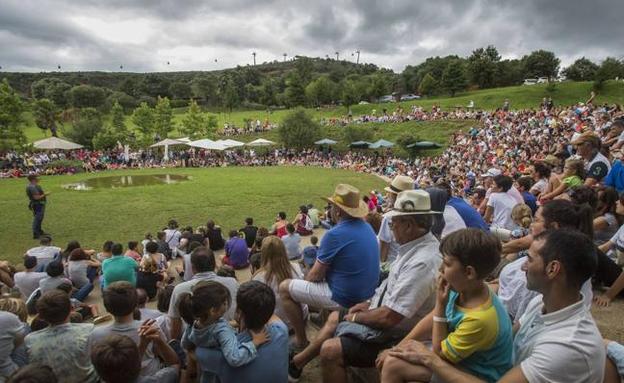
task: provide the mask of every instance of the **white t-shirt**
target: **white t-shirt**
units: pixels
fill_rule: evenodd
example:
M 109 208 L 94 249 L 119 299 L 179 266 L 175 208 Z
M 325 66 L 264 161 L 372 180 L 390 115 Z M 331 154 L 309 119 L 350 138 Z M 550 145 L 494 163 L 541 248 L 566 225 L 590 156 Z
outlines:
M 43 272 L 19 272 L 14 275 L 14 279 L 15 285 L 18 289 L 22 295 L 23 299 L 28 299 L 33 292 L 39 287 L 40 280 L 47 277 L 47 273 Z
M 543 382 L 562 382 L 599 383 L 603 381 L 606 353 L 602 338 L 588 308 L 581 301 L 553 313 L 543 314 L 543 307 L 542 296 L 534 298 L 529 304 L 525 313 L 520 319 L 520 328 L 514 340 L 514 364 L 519 365 L 525 377 L 530 383 Z
M 544 192 L 548 184 L 548 180 L 544 178 L 541 178 L 531 187 L 530 192 L 533 193 L 536 191 L 540 194 Z
M 495 228 L 503 228 L 509 230 L 513 230 L 517 225 L 512 221 L 511 212 L 513 208 L 518 202 L 507 193 L 497 192 L 499 193 L 492 193 L 487 203 L 488 206 L 493 208 L 493 217 L 491 226 Z
M 165 241 L 169 246 L 169 248 L 173 251 L 179 246 L 179 242 L 181 237 L 181 232 L 176 229 L 166 229 L 165 231 L 164 229 L 165 235 Z
M 61 248 L 54 246 L 38 246 L 28 250 L 26 253 L 27 255 L 37 257 L 37 267 L 44 267 L 53 260 L 55 256 L 61 252 Z
M 400 245 L 398 244 L 389 225 L 392 219 L 384 214 L 378 235 L 378 240 L 389 244 L 389 247 L 387 257 L 387 262 L 392 263 L 396 259 Z
M 440 238 L 443 238 L 452 233 L 458 230 L 463 229 L 467 227 L 464 220 L 454 207 L 447 204 L 445 207 L 443 214 L 445 225 Z

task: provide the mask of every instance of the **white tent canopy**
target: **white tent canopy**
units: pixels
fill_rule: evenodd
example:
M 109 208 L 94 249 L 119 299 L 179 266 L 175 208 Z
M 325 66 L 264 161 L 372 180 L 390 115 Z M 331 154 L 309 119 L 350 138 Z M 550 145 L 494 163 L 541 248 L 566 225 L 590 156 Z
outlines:
M 261 138 L 260 138 L 245 144 L 248 146 L 270 146 L 275 145 L 275 142 Z
M 166 138 L 166 139 L 160 141 L 150 146 L 151 147 L 159 147 L 164 146 L 165 150 L 164 155 L 164 159 L 167 160 L 169 159 L 169 146 L 176 145 L 188 145 L 188 143 L 180 140 Z
M 323 139 L 315 142 L 316 145 L 333 145 L 337 143 L 337 141 L 326 138 Z
M 83 148 L 83 146 L 57 137 L 50 137 L 45 139 L 39 140 L 33 143 L 33 146 L 38 149 L 45 149 L 49 150 L 56 149 L 67 150 L 71 150 Z
M 194 147 L 207 150 L 216 150 L 221 151 L 227 149 L 227 147 L 221 142 L 214 141 L 209 139 L 202 139 L 194 141 L 193 141 L 187 144 L 189 145 L 193 147 Z
M 218 140 L 215 142 L 220 143 L 221 143 L 228 148 L 234 147 L 238 147 L 246 145 L 245 144 L 245 143 L 238 141 L 230 139 L 225 139 L 227 140 Z

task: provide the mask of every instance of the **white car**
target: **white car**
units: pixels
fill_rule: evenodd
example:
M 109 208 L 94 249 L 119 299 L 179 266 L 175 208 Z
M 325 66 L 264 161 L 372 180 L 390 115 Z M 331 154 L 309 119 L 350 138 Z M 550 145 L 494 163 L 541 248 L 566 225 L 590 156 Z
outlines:
M 401 101 L 407 101 L 411 100 L 420 99 L 420 96 L 413 94 L 404 94 L 406 95 L 402 95 L 400 98 Z
M 537 82 L 538 84 L 547 83 L 549 82 L 549 78 L 547 77 L 539 77 L 537 80 Z
M 378 101 L 380 103 L 396 102 L 393 96 L 391 95 L 386 95 L 381 97 L 380 97 Z
M 525 79 L 523 85 L 534 85 L 538 83 L 538 80 L 536 79 Z

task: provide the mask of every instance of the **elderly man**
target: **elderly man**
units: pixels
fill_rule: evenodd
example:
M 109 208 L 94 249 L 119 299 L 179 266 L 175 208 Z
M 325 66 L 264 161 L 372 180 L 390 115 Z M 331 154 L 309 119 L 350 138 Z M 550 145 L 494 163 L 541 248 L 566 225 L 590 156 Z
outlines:
M 331 218 L 337 224 L 323 236 L 317 254 L 317 259 L 304 280 L 287 279 L 281 283 L 279 289 L 283 308 L 295 332 L 298 348 L 303 348 L 308 344 L 302 310 L 300 303 L 324 309 L 338 310 L 343 307 L 350 307 L 372 297 L 378 284 L 380 268 L 377 241 L 371 226 L 362 219 L 368 214 L 368 207 L 363 201 L 357 188 L 344 184 L 339 184 L 336 188 L 333 196 L 325 199 L 331 204 Z
M 372 299 L 354 306 L 350 310 L 333 311 L 316 338 L 305 350 L 294 356 L 289 366 L 289 376 L 292 381 L 297 381 L 303 367 L 320 353 L 324 382 L 346 382 L 346 366 L 363 367 L 373 367 L 379 351 L 394 344 L 404 335 L 433 308 L 435 301 L 435 279 L 442 260 L 438 249 L 439 243 L 430 231 L 432 224 L 432 215 L 437 213 L 431 211 L 429 194 L 421 190 L 408 190 L 398 194 L 392 211 L 388 213 L 392 220 L 390 225 L 399 247 L 399 253 L 396 260 L 391 266 L 388 278 L 380 285 Z
M 578 155 L 582 157 L 585 162 L 585 166 L 586 176 L 585 185 L 589 186 L 593 186 L 601 182 L 603 178 L 607 175 L 611 167 L 609 160 L 600 152 L 601 142 L 599 137 L 593 133 L 587 132 L 579 136 L 571 142 L 574 146 Z
M 390 228 L 391 219 L 385 214 L 382 220 L 378 236 L 379 241 L 381 261 L 391 263 L 395 260 L 398 253 L 399 244 L 396 241 Z M 391 210 L 394 204 L 397 194 L 403 191 L 414 189 L 414 181 L 411 177 L 400 175 L 394 178 L 389 186 L 384 189 L 387 193 L 387 204 Z

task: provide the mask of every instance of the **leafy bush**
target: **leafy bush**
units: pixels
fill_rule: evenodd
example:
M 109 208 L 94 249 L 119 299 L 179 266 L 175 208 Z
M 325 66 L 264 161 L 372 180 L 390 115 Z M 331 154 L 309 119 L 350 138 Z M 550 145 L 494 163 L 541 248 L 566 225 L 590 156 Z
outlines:
M 312 146 L 319 137 L 320 135 L 320 125 L 302 108 L 298 108 L 285 116 L 278 130 L 279 136 L 286 147 L 300 149 Z

